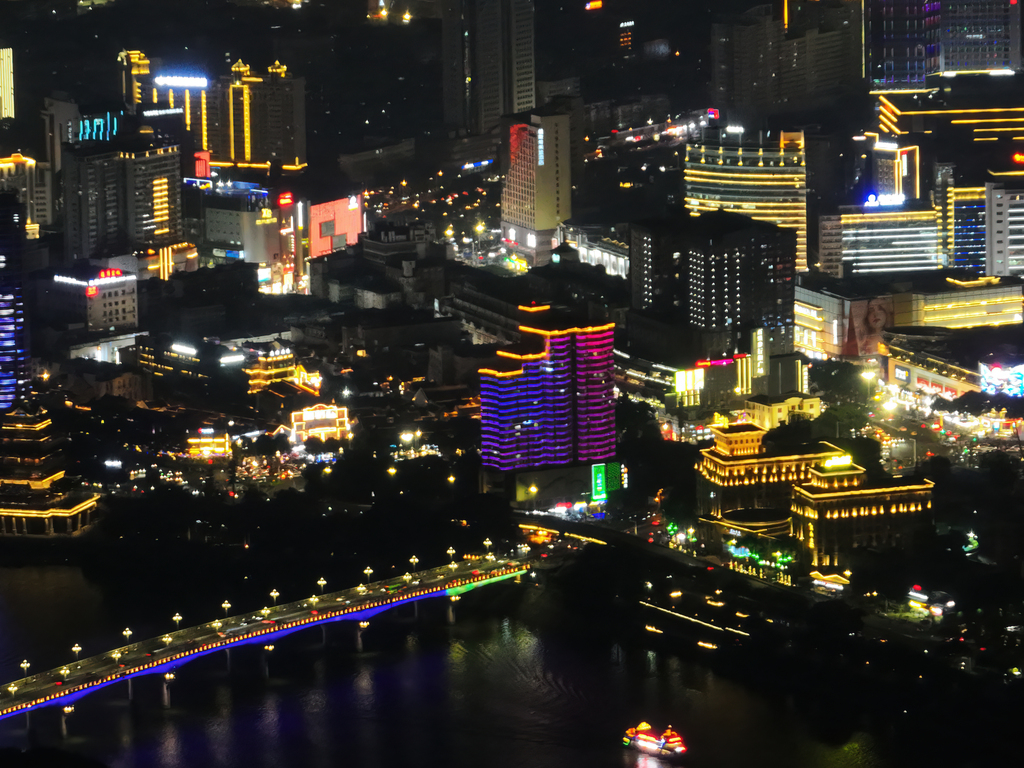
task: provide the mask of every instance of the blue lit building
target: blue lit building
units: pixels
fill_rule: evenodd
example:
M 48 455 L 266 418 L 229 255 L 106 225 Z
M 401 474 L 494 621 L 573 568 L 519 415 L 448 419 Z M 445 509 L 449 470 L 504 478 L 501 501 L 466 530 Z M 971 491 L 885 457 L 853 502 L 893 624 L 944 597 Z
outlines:
M 6 412 L 11 409 L 17 397 L 25 366 L 25 326 L 21 279 L 22 255 L 25 239 L 25 213 L 16 193 L 0 193 L 0 412 Z

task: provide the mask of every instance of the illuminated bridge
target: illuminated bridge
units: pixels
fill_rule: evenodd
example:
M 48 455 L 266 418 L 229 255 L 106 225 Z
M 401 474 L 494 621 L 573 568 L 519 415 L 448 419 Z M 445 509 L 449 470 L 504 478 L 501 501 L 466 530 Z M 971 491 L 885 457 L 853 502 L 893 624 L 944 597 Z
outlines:
M 456 602 L 463 593 L 479 587 L 520 576 L 530 571 L 534 564 L 529 560 L 482 560 L 451 565 L 263 609 L 253 614 L 238 615 L 119 647 L 103 654 L 79 660 L 66 666 L 26 677 L 4 685 L 0 691 L 0 719 L 48 706 L 69 706 L 76 700 L 102 687 L 143 675 L 164 674 L 168 680 L 173 669 L 201 656 L 245 644 L 269 643 L 278 638 L 314 625 L 343 620 L 365 622 L 373 615 L 405 603 L 445 596 Z

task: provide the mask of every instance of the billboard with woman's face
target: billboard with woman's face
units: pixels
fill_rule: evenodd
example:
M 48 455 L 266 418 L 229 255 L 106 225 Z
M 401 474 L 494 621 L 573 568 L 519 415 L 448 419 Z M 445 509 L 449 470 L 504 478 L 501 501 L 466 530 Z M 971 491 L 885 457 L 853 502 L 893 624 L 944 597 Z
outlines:
M 857 342 L 857 353 L 861 356 L 869 356 L 878 354 L 883 330 L 892 327 L 894 310 L 892 296 L 880 296 L 872 298 L 853 301 L 850 306 L 850 325 Z

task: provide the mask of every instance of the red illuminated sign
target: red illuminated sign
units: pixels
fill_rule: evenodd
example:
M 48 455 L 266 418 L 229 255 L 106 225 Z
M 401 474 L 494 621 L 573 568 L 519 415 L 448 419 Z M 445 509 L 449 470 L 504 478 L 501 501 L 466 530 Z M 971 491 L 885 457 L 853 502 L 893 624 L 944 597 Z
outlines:
M 280 194 L 278 198 L 278 206 L 282 208 L 290 206 L 294 204 L 294 198 L 293 194 L 289 192 L 285 192 Z
M 85 292 L 87 297 L 91 298 L 97 296 L 99 291 L 98 287 L 94 286 L 87 286 Z
M 1024 164 L 1024 153 L 1017 152 L 1012 155 L 1012 159 L 1014 163 L 1019 164 Z
M 210 167 L 211 153 L 208 151 L 198 151 L 194 153 L 195 167 L 195 174 L 196 178 L 206 179 L 210 178 Z
M 359 235 L 363 230 L 363 203 L 361 193 L 350 197 L 310 206 L 309 247 L 310 257 L 315 258 L 343 249 L 347 245 L 355 245 L 358 241 Z
M 117 268 L 101 270 L 99 274 L 99 279 L 107 278 L 122 277 L 123 275 L 122 270 Z
M 716 120 L 720 118 L 720 110 L 713 108 L 708 108 L 707 114 L 710 119 L 716 119 Z

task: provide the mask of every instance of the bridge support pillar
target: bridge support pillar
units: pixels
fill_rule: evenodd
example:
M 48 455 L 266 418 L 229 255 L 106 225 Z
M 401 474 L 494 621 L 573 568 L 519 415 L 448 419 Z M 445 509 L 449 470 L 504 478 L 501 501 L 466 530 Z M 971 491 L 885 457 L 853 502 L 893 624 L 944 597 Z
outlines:
M 170 685 L 169 681 L 165 680 L 162 685 L 162 691 L 161 704 L 164 709 L 170 709 Z
M 68 736 L 67 721 L 67 713 L 62 712 L 60 722 L 60 730 L 61 738 L 65 740 Z
M 455 612 L 454 603 L 450 602 L 447 607 L 446 615 L 448 624 L 452 626 L 455 622 Z
M 327 627 L 326 623 L 321 623 L 322 647 L 326 647 L 327 643 Z
M 363 652 L 364 648 L 362 635 L 364 631 L 369 625 L 369 621 L 360 621 L 356 627 L 355 642 L 355 649 L 357 653 Z
M 127 680 L 127 688 L 128 700 L 131 701 L 133 700 L 133 680 L 129 677 Z
M 231 671 L 231 648 L 225 648 L 226 670 L 229 674 Z

